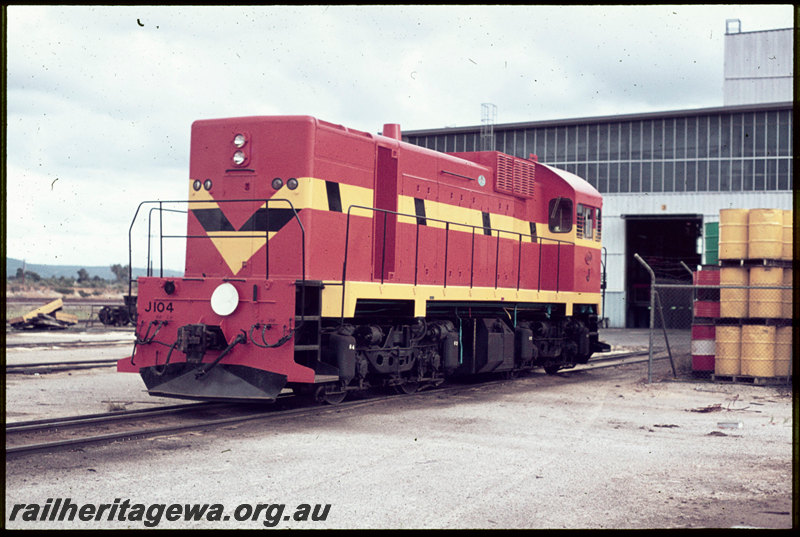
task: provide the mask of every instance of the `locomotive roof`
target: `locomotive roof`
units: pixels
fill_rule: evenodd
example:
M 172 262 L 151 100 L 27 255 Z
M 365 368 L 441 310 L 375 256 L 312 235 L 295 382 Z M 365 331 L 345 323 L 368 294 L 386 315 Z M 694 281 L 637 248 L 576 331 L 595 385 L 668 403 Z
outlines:
M 537 166 L 543 167 L 564 181 L 575 191 L 578 201 L 588 198 L 594 201 L 600 202 L 602 197 L 598 190 L 593 187 L 588 181 L 570 172 L 544 164 L 537 162 Z

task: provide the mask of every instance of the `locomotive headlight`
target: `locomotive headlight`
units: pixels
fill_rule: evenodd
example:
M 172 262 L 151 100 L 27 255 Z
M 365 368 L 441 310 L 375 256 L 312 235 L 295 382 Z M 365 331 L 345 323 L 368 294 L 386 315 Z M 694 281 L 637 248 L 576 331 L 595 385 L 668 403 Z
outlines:
M 201 181 L 199 180 L 194 180 L 193 184 L 193 188 L 195 191 L 199 191 L 202 185 Z
M 211 189 L 212 185 L 212 183 L 211 179 L 206 179 L 203 184 L 203 186 L 207 191 Z
M 289 178 L 287 181 L 286 186 L 291 190 L 295 190 L 298 186 L 298 180 L 295 178 Z
M 283 182 L 281 178 L 275 178 L 273 179 L 271 184 L 273 189 L 278 190 L 283 186 Z
M 236 147 L 239 148 L 243 147 L 246 143 L 246 139 L 245 135 L 240 133 L 235 135 L 233 142 Z
M 238 293 L 235 287 L 230 283 L 226 282 L 218 286 L 214 291 L 211 297 L 210 301 L 212 309 L 217 315 L 223 316 L 227 316 L 233 313 L 238 305 L 239 299 Z
M 234 153 L 233 158 L 233 163 L 238 166 L 242 165 L 245 162 L 246 158 L 245 153 L 242 151 L 238 151 Z

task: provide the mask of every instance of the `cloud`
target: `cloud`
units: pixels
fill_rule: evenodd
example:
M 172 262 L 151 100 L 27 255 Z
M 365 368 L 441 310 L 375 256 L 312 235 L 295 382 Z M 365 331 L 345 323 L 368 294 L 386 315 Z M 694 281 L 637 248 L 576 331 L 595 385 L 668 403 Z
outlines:
M 92 264 L 117 263 L 137 200 L 185 196 L 191 123 L 197 119 L 238 116 L 306 114 L 368 132 L 379 132 L 384 123 L 400 123 L 404 130 L 481 124 L 481 102 L 496 103 L 499 123 L 630 113 L 722 105 L 723 36 L 726 18 L 741 18 L 743 31 L 791 27 L 793 6 L 729 5 L 683 6 L 419 6 L 306 6 L 9 6 L 7 10 L 7 88 L 8 254 L 35 262 L 79 262 L 92 256 Z

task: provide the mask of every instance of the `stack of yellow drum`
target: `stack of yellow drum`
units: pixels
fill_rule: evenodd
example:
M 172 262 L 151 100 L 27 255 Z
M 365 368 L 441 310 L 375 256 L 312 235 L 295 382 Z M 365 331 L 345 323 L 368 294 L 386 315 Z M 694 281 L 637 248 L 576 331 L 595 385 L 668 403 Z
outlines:
M 716 327 L 715 362 L 715 376 L 720 377 L 774 378 L 791 376 L 792 338 L 792 262 L 793 254 L 792 211 L 772 209 L 725 209 L 720 211 L 719 240 L 720 289 L 720 318 Z

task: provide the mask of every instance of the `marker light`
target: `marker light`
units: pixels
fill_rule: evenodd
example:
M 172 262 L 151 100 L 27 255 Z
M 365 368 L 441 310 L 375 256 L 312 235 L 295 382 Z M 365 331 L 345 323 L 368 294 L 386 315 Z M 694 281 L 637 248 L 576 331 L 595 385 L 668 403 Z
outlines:
M 298 186 L 298 180 L 295 178 L 289 178 L 287 181 L 286 186 L 291 190 L 295 190 Z
M 238 166 L 242 165 L 245 162 L 246 158 L 245 154 L 241 151 L 237 151 L 233 156 L 233 163 Z
M 239 299 L 238 293 L 235 287 L 230 283 L 226 282 L 218 286 L 213 293 L 210 300 L 212 310 L 218 315 L 223 316 L 227 316 L 234 312 L 238 305 Z
M 175 292 L 176 288 L 175 282 L 171 280 L 169 280 L 164 283 L 163 288 L 165 292 L 167 295 L 171 295 Z
M 242 135 L 241 133 L 235 135 L 233 142 L 236 147 L 239 148 L 243 147 L 246 143 L 246 138 L 243 133 Z
M 271 183 L 274 190 L 278 190 L 283 186 L 283 182 L 281 178 L 274 178 Z

